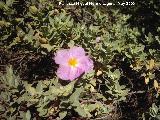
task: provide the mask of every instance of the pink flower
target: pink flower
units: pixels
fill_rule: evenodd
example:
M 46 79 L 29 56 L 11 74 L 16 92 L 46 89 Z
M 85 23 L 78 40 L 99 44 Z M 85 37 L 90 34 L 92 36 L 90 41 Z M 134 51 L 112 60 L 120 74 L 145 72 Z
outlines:
M 100 42 L 101 38 L 102 37 L 96 37 L 96 41 L 97 43 Z
M 57 71 L 57 76 L 62 79 L 65 80 L 69 80 L 71 81 L 75 79 L 81 75 L 81 74 L 85 72 L 86 73 L 93 69 L 93 62 L 89 57 L 85 55 L 85 52 L 83 48 L 81 47 L 73 47 L 69 49 L 59 50 L 56 54 L 54 59 L 56 64 L 59 64 L 59 67 Z

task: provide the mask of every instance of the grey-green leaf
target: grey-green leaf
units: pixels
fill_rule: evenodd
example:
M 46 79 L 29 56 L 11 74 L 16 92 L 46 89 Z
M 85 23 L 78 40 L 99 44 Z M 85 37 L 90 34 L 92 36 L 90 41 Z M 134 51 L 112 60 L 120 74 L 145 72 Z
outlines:
M 29 110 L 26 112 L 26 117 L 25 115 L 26 119 L 25 117 L 26 120 L 31 120 L 31 114 Z

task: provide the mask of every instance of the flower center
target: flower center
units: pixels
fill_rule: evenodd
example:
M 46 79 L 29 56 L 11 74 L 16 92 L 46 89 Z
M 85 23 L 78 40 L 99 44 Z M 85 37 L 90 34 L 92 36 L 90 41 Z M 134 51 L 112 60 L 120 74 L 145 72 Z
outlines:
M 77 59 L 75 58 L 70 58 L 68 62 L 69 66 L 74 67 L 76 67 L 78 63 Z

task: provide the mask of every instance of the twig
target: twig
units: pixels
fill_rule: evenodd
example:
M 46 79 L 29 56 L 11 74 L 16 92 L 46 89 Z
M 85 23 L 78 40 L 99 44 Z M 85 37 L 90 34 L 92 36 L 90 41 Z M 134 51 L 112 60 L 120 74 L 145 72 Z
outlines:
M 129 94 L 141 94 L 147 92 L 145 91 L 136 91 L 128 93 Z

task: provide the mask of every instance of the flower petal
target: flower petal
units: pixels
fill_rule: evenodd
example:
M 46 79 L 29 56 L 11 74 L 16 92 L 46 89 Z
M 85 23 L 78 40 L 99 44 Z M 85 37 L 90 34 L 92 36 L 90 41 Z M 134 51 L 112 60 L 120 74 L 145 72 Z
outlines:
M 71 80 L 71 81 L 75 79 L 81 75 L 84 71 L 82 69 L 78 68 L 74 68 L 67 66 L 60 65 L 57 71 L 57 76 L 63 80 Z
M 77 78 L 84 72 L 83 69 L 77 67 L 75 68 L 71 68 L 69 76 L 69 80 L 71 80 L 71 81 Z
M 60 65 L 57 71 L 57 73 L 56 73 L 59 78 L 63 80 L 69 80 L 69 76 L 71 68 L 67 66 Z
M 94 65 L 93 66 L 93 61 L 87 56 L 83 56 L 85 57 L 81 57 L 79 60 L 80 63 L 78 67 L 83 69 L 85 73 L 90 72 L 88 71 L 92 70 Z
M 80 57 L 85 56 L 85 52 L 83 48 L 81 47 L 72 47 L 69 51 L 71 57 Z
M 56 54 L 54 58 L 56 64 L 67 65 L 67 62 L 69 58 L 69 54 L 68 49 L 63 49 L 65 50 L 59 50 Z

